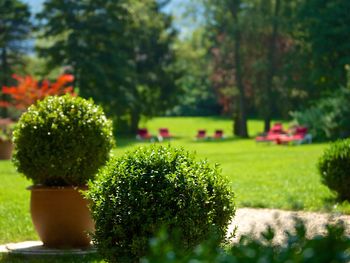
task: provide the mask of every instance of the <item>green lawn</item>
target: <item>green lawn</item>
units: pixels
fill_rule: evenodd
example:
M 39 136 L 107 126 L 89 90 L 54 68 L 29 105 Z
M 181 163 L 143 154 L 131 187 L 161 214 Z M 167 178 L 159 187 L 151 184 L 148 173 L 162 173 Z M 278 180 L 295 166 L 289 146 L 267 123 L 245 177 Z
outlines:
M 231 137 L 232 121 L 222 118 L 209 118 L 199 117 L 195 118 L 174 117 L 170 118 L 156 118 L 145 125 L 152 134 L 157 134 L 158 128 L 166 127 L 179 138 L 170 142 L 174 145 L 181 146 L 190 151 L 196 151 L 200 158 L 207 158 L 210 162 L 221 164 L 224 176 L 229 179 L 236 194 L 236 202 L 239 207 L 261 207 L 318 211 L 339 211 L 345 213 L 350 213 L 350 204 L 338 204 L 333 195 L 327 188 L 320 183 L 320 178 L 317 172 L 316 165 L 317 161 L 327 144 L 318 144 L 295 146 L 283 146 L 260 144 L 256 144 L 254 139 L 243 140 Z M 209 135 L 213 134 L 216 129 L 223 129 L 228 139 L 220 141 L 194 141 L 198 129 L 206 129 Z M 249 133 L 253 137 L 263 130 L 263 123 L 258 120 L 250 120 L 249 125 Z M 122 139 L 114 153 L 118 155 L 131 148 L 137 146 Z M 139 145 L 146 143 L 135 143 Z
M 318 144 L 295 146 L 283 146 L 256 144 L 254 139 L 243 140 L 230 137 L 232 124 L 230 120 L 219 118 L 157 118 L 150 121 L 145 125 L 154 135 L 159 127 L 167 127 L 177 138 L 171 141 L 171 145 L 182 146 L 188 150 L 197 152 L 199 158 L 206 158 L 212 163 L 220 163 L 224 174 L 229 180 L 236 194 L 236 202 L 238 207 L 261 207 L 321 211 L 338 211 L 350 214 L 350 204 L 338 204 L 333 195 L 326 187 L 321 184 L 316 168 L 317 159 L 321 155 L 327 144 Z M 32 240 L 37 238 L 32 226 L 29 213 L 29 193 L 26 189 L 31 183 L 18 174 L 10 161 L 0 161 L 0 174 L 1 178 L 0 191 L 0 243 Z M 221 141 L 195 141 L 194 137 L 199 128 L 206 128 L 209 134 L 213 134 L 215 129 L 223 129 L 228 137 Z M 134 139 L 117 139 L 117 147 L 113 152 L 116 156 L 139 145 L 147 145 L 149 142 L 139 142 Z M 254 135 L 262 130 L 262 122 L 255 120 L 249 122 L 250 135 Z

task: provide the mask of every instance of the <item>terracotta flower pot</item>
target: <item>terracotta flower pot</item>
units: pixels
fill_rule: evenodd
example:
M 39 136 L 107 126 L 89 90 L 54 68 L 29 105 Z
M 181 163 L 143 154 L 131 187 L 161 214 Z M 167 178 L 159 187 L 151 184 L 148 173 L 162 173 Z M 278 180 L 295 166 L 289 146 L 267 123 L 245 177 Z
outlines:
M 11 141 L 5 141 L 0 139 L 0 160 L 7 160 L 11 159 L 12 156 L 13 144 Z
M 91 240 L 88 234 L 94 231 L 94 224 L 88 206 L 88 201 L 84 199 L 79 191 L 83 188 L 65 187 L 37 187 L 35 186 L 28 189 L 31 190 L 31 200 L 30 209 L 33 223 L 38 234 L 44 244 L 44 246 L 52 248 L 81 248 L 90 246 Z

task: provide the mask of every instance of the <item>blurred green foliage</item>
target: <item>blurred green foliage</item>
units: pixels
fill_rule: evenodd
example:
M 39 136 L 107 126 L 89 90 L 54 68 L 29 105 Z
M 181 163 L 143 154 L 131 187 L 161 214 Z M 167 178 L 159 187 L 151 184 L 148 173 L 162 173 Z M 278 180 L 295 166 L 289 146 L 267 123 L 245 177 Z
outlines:
M 32 23 L 30 19 L 30 11 L 28 5 L 19 0 L 1 0 L 0 3 L 0 100 L 4 100 L 9 99 L 1 91 L 1 87 L 13 84 L 12 74 L 22 72 L 25 68 L 25 54 L 27 51 L 25 43 L 28 39 L 32 29 Z M 8 109 L 0 107 L 0 117 L 9 117 Z
M 176 83 L 183 91 L 177 104 L 173 109 L 167 111 L 166 115 L 183 116 L 210 116 L 222 114 L 222 107 L 219 103 L 216 92 L 213 88 L 209 77 L 211 69 L 210 60 L 208 56 L 208 50 L 211 44 L 210 40 L 205 37 L 205 32 L 204 28 L 199 28 L 195 30 L 190 38 L 178 39 L 175 44 L 175 49 L 177 57 L 177 60 L 175 65 L 178 71 L 181 72 L 181 77 L 177 79 Z
M 151 253 L 142 259 L 140 263 L 236 263 L 240 262 L 247 263 L 265 262 L 274 263 L 285 263 L 289 262 L 298 263 L 334 263 L 349 262 L 350 258 L 350 238 L 346 234 L 344 230 L 344 225 L 340 223 L 333 225 L 327 225 L 325 235 L 320 235 L 310 238 L 306 236 L 306 229 L 304 223 L 300 220 L 296 220 L 293 231 L 287 231 L 285 235 L 286 240 L 281 244 L 275 243 L 275 230 L 269 226 L 262 234 L 260 238 L 255 238 L 249 235 L 242 236 L 237 244 L 229 245 L 222 247 L 216 246 L 215 237 L 211 240 L 207 241 L 190 251 L 186 251 L 180 246 L 175 245 L 174 239 L 164 231 L 159 234 L 156 238 L 150 240 Z
M 161 4 L 154 0 L 136 1 L 127 0 L 119 1 L 110 0 L 106 1 L 95 1 L 97 0 L 63 2 L 58 0 L 46 0 L 42 11 L 37 17 L 40 21 L 40 27 L 38 33 L 41 45 L 46 39 L 50 45 L 45 44 L 38 47 L 39 56 L 46 58 L 48 69 L 54 69 L 60 66 L 71 72 L 76 78 L 75 85 L 79 90 L 80 95 L 87 98 L 92 97 L 98 103 L 102 104 L 107 114 L 115 120 L 119 132 L 135 132 L 142 116 L 154 116 L 162 113 L 176 103 L 178 89 L 174 82 L 177 75 L 174 66 L 175 57 L 172 45 L 176 33 L 172 26 L 172 21 L 170 16 L 160 11 Z
M 347 75 L 347 82 L 346 86 L 340 88 L 328 96 L 319 100 L 312 106 L 303 111 L 296 112 L 292 112 L 291 115 L 299 125 L 303 125 L 309 128 L 309 132 L 313 135 L 314 139 L 322 141 L 323 140 L 335 140 L 341 138 L 346 138 L 350 136 L 350 108 L 347 106 L 350 105 L 350 66 L 346 64 L 345 68 Z
M 0 88 L 5 85 L 10 85 L 11 81 L 11 75 L 24 68 L 24 61 L 23 57 L 27 50 L 24 42 L 28 39 L 32 29 L 32 24 L 30 20 L 30 11 L 28 5 L 19 0 L 2 0 L 0 3 Z
M 335 140 L 339 138 L 345 138 L 350 136 L 350 109 L 348 105 L 350 105 L 350 89 L 344 88 L 333 93 L 335 94 L 320 100 L 313 106 L 303 111 L 293 112 L 291 115 L 299 125 L 303 125 L 309 128 L 309 132 L 312 134 L 314 139 L 318 141 L 327 140 Z

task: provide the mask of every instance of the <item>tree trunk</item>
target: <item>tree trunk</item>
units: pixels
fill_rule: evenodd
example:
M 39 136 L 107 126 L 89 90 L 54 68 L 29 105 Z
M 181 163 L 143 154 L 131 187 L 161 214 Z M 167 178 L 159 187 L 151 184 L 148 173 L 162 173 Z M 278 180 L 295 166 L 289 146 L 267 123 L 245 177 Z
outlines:
M 8 81 L 8 74 L 9 68 L 8 70 L 7 55 L 7 51 L 6 47 L 3 47 L 2 50 L 1 58 L 1 62 L 2 74 L 3 74 L 1 82 L 0 90 L 1 90 L 3 86 L 7 86 L 9 84 Z M 8 112 L 6 108 L 0 108 L 0 116 L 4 118 L 8 117 Z M 5 95 L 1 93 L 1 100 L 6 100 L 6 95 Z
M 240 136 L 240 123 L 239 114 L 237 114 L 235 113 L 233 117 L 233 134 L 236 136 Z
M 3 76 L 1 86 L 5 86 L 8 85 L 8 70 L 7 55 L 7 51 L 6 47 L 3 47 L 2 49 L 2 53 L 1 60 L 2 70 Z
M 273 100 L 272 91 L 273 79 L 276 73 L 276 52 L 278 33 L 278 20 L 280 9 L 281 0 L 275 0 L 275 7 L 274 14 L 272 18 L 272 33 L 269 45 L 268 54 L 268 65 L 269 65 L 267 74 L 266 83 L 265 103 L 264 126 L 264 131 L 267 132 L 270 130 L 271 124 L 271 120 Z
M 238 11 L 240 4 L 240 0 L 232 0 L 232 4 L 230 10 L 235 24 L 234 33 L 235 42 L 234 47 L 235 65 L 236 69 L 235 72 L 235 76 L 237 87 L 239 91 L 239 112 L 236 120 L 239 121 L 239 126 L 236 128 L 239 135 L 244 138 L 248 138 L 247 120 L 246 111 L 246 106 L 245 89 L 242 77 L 241 54 L 241 34 L 238 21 Z
M 140 120 L 140 114 L 137 110 L 133 110 L 131 114 L 130 129 L 131 134 L 136 134 L 137 132 Z

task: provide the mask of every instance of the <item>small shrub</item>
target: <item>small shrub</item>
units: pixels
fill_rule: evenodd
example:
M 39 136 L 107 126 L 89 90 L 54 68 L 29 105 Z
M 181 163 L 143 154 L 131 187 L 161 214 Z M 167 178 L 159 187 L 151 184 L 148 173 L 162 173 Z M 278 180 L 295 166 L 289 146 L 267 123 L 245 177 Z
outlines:
M 15 124 L 11 119 L 7 118 L 8 119 L 0 119 L 0 142 L 3 141 L 11 141 L 12 139 L 12 134 Z
M 322 99 L 317 102 L 317 104 L 304 111 L 291 113 L 296 123 L 308 127 L 309 131 L 315 139 L 320 141 L 325 140 L 334 140 L 350 136 L 350 109 L 348 106 L 350 102 L 350 87 L 348 88 L 341 88 L 331 96 Z
M 207 238 L 214 228 L 220 240 L 224 239 L 227 231 L 227 226 L 234 214 L 233 194 L 226 182 L 221 176 L 217 166 L 212 169 L 206 161 L 196 161 L 193 155 L 182 149 L 153 145 L 146 148 L 142 147 L 119 158 L 112 159 L 100 172 L 96 181 L 90 184 L 88 196 L 92 201 L 92 212 L 96 225 L 94 240 L 102 256 L 111 262 L 135 262 L 146 253 L 149 238 L 153 237 L 163 226 L 172 231 L 178 229 L 181 245 L 188 250 Z
M 33 180 L 34 184 L 40 184 L 48 186 L 57 186 L 74 185 L 79 186 L 84 185 L 94 176 L 101 165 L 105 164 L 109 157 L 109 153 L 113 145 L 112 124 L 106 118 L 103 112 L 102 108 L 93 104 L 93 102 L 77 97 L 73 97 L 69 95 L 48 97 L 34 105 L 30 106 L 27 112 L 22 115 L 14 131 L 13 137 L 15 145 L 14 162 L 20 172 L 24 173 L 27 178 Z
M 345 140 L 341 140 L 331 144 L 329 148 L 325 150 L 323 156 L 319 159 L 318 168 L 322 178 L 323 183 L 333 190 L 338 193 L 338 197 L 342 200 L 350 200 L 350 138 Z

